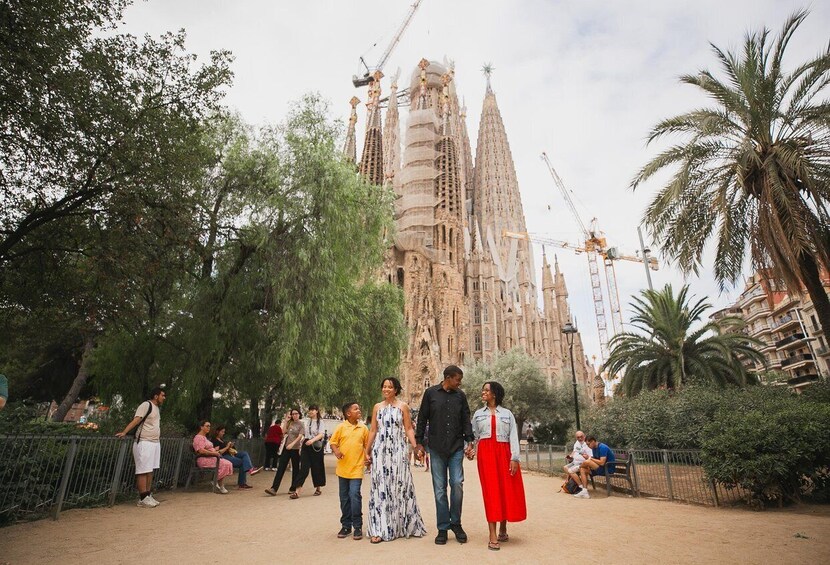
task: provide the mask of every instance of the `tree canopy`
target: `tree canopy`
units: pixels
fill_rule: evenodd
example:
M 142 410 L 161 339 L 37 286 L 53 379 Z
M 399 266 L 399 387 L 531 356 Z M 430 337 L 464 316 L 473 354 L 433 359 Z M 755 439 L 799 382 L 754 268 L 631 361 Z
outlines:
M 740 331 L 743 321 L 735 317 L 728 317 L 703 323 L 703 312 L 712 307 L 702 299 L 694 302 L 686 285 L 676 296 L 670 284 L 658 291 L 645 289 L 632 303 L 633 316 L 630 323 L 637 330 L 623 332 L 612 338 L 610 355 L 603 368 L 611 374 L 624 373 L 621 385 L 624 394 L 631 396 L 643 390 L 651 390 L 659 388 L 678 389 L 693 382 L 718 386 L 733 385 L 746 385 L 758 380 L 744 363 L 763 362 L 763 355 L 755 348 L 761 343 Z
M 808 13 L 802 10 L 789 17 L 774 42 L 767 28 L 747 34 L 740 50 L 726 51 L 712 45 L 721 73 L 704 70 L 680 77 L 682 82 L 697 87 L 714 105 L 662 120 L 649 132 L 649 143 L 677 134 L 683 141 L 669 147 L 646 164 L 631 183 L 634 189 L 663 169 L 673 170 L 673 176 L 651 201 L 644 221 L 666 256 L 676 259 L 679 266 L 686 272 L 699 270 L 707 241 L 715 240 L 714 274 L 722 285 L 739 281 L 748 254 L 755 269 L 771 273 L 797 295 L 804 285 L 813 302 L 825 336 L 830 343 L 830 299 L 822 284 L 821 272 L 830 273 L 830 107 L 825 92 L 830 79 L 830 44 L 825 44 L 816 58 L 797 64 L 791 72 L 784 69 L 784 57 L 789 43 Z

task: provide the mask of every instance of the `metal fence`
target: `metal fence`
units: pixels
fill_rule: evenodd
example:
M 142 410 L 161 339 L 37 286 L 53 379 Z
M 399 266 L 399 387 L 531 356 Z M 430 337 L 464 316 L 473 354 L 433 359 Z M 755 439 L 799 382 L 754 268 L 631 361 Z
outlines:
M 0 527 L 18 521 L 52 516 L 56 520 L 61 511 L 69 508 L 113 505 L 116 501 L 136 497 L 134 460 L 131 453 L 133 440 L 104 437 L 34 436 L 35 435 L 0 437 Z M 184 484 L 194 463 L 191 438 L 163 438 L 161 442 L 161 467 L 153 474 L 154 490 L 173 489 Z M 248 452 L 256 465 L 264 459 L 264 447 L 261 439 L 235 441 L 237 449 Z
M 728 488 L 723 485 L 707 479 L 701 462 L 699 450 L 615 450 L 615 454 L 626 455 L 632 459 L 631 476 L 633 486 L 620 477 L 611 476 L 612 490 L 639 497 L 645 497 L 712 506 L 730 505 L 743 500 L 745 492 L 738 488 Z M 569 446 L 530 444 L 522 446 L 524 463 L 526 469 L 564 477 L 565 456 L 570 450 Z M 603 485 L 605 479 L 599 478 Z

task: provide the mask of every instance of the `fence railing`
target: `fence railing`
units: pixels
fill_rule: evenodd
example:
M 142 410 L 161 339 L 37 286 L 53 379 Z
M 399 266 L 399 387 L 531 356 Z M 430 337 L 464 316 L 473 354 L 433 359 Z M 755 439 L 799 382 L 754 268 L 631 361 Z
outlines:
M 78 507 L 111 506 L 118 501 L 136 496 L 134 461 L 132 455 L 132 439 L 86 436 L 45 436 L 23 435 L 0 437 L 0 527 L 18 521 L 52 516 L 56 520 L 62 510 Z M 154 490 L 173 489 L 183 485 L 193 464 L 192 438 L 162 438 L 161 443 L 161 465 L 153 475 Z M 234 440 L 238 449 L 248 451 L 255 464 L 264 459 L 264 447 L 261 439 Z
M 712 506 L 729 505 L 744 499 L 744 492 L 738 488 L 728 488 L 706 478 L 701 462 L 699 450 L 655 450 L 633 449 L 631 450 L 614 450 L 619 454 L 626 454 L 634 460 L 631 469 L 633 487 L 620 478 L 612 478 L 612 489 L 634 496 L 656 498 Z M 565 456 L 571 447 L 558 445 L 528 444 L 522 447 L 524 467 L 529 470 L 564 476 Z

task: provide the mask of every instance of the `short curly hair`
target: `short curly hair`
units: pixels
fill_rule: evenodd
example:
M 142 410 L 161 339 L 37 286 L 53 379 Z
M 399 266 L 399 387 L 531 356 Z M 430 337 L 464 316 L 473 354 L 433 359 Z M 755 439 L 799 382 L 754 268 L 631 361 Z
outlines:
M 489 385 L 490 387 L 490 391 L 494 394 L 495 398 L 496 405 L 499 406 L 502 404 L 505 394 L 505 390 L 501 384 L 495 381 L 486 381 L 482 387 Z

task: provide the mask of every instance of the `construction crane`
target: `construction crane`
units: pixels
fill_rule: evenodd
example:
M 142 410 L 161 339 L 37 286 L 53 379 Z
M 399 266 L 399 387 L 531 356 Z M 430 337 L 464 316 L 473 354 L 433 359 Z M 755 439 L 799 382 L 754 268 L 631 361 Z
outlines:
M 422 0 L 417 0 L 411 5 L 410 10 L 378 62 L 374 67 L 369 67 L 361 55 L 360 61 L 365 73 L 361 76 L 353 75 L 352 83 L 357 88 L 365 86 L 374 81 L 374 76 L 376 71 L 382 71 L 392 52 L 399 42 L 403 34 L 409 25 Z
M 635 255 L 627 255 L 620 253 L 616 247 L 609 247 L 606 239 L 598 227 L 596 218 L 586 227 L 576 208 L 564 183 L 551 164 L 547 155 L 544 151 L 541 156 L 581 231 L 585 242 L 581 246 L 576 246 L 568 243 L 539 236 L 506 232 L 505 236 L 521 238 L 573 250 L 578 253 L 585 252 L 588 260 L 594 307 L 603 361 L 608 360 L 609 350 L 609 337 L 605 306 L 597 259 L 602 256 L 609 297 L 609 302 L 614 335 L 622 331 L 623 326 L 620 302 L 614 264 L 618 260 L 633 261 L 643 263 L 647 261 L 647 266 L 653 270 L 658 270 L 657 260 L 651 256 L 645 259 Z

